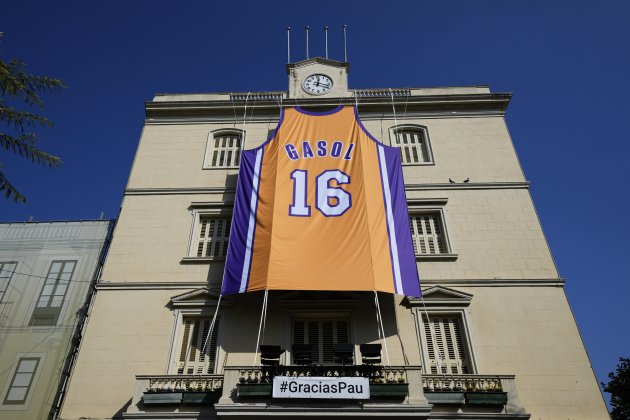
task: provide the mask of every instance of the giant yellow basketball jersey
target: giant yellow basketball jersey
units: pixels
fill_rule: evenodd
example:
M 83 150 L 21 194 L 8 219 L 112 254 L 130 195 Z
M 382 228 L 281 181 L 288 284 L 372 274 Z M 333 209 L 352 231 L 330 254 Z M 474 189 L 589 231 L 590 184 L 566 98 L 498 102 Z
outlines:
M 410 231 L 399 149 L 383 145 L 371 136 L 362 125 L 354 107 L 340 107 L 329 112 L 315 113 L 297 107 L 284 110 L 274 134 L 260 147 L 242 152 L 222 293 L 227 294 L 258 290 L 315 290 L 382 291 L 415 296 L 420 296 L 420 287 Z

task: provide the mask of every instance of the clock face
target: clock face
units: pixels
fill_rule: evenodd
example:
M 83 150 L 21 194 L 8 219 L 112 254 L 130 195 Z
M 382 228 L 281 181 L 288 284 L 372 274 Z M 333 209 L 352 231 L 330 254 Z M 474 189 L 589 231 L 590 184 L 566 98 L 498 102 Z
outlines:
M 321 95 L 326 93 L 330 91 L 332 87 L 333 83 L 331 78 L 323 74 L 314 74 L 309 76 L 303 81 L 302 86 L 303 90 L 308 93 L 314 95 Z

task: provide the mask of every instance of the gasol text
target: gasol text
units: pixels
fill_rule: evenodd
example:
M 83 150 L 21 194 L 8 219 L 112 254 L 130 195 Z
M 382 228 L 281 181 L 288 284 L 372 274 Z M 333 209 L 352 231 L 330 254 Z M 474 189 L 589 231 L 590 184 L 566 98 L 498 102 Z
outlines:
M 329 156 L 334 158 L 338 158 L 342 157 L 343 160 L 352 160 L 352 152 L 356 144 L 352 143 L 345 145 L 342 141 L 336 140 L 331 142 L 326 140 L 318 140 L 312 145 L 310 140 L 304 140 L 300 143 L 296 142 L 297 146 L 290 143 L 284 147 L 288 157 L 292 160 L 307 159 L 318 157 L 325 157 Z

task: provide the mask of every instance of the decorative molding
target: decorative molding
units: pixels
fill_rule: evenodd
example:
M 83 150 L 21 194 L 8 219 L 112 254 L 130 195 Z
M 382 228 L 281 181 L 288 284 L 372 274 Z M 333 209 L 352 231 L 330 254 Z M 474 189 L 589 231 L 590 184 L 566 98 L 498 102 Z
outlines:
M 416 255 L 416 261 L 452 261 L 458 260 L 459 254 L 455 253 L 447 253 L 445 254 L 424 254 Z
M 438 285 L 435 286 L 432 286 L 422 291 L 422 298 L 410 297 L 406 298 L 408 303 L 412 306 L 422 305 L 433 306 L 464 307 L 469 306 L 474 295 L 450 288 Z
M 519 182 L 493 182 L 447 183 L 405 184 L 405 191 L 441 190 L 468 190 L 491 189 L 528 189 L 531 184 L 527 181 Z M 175 187 L 165 187 L 163 188 L 127 188 L 124 195 L 171 195 L 194 194 L 216 194 L 235 193 L 235 187 L 187 187 L 183 188 Z M 426 199 L 429 200 L 445 200 L 443 199 Z
M 537 286 L 546 287 L 564 287 L 565 283 L 565 279 L 560 278 L 550 279 L 425 279 L 421 278 L 420 281 L 422 285 L 437 284 L 447 284 L 453 286 L 459 286 L 466 287 L 470 286 L 491 287 L 516 287 L 520 286 L 533 287 Z
M 218 208 L 233 207 L 233 201 L 223 201 L 219 202 L 191 202 L 190 208 L 193 209 L 211 209 Z
M 208 287 L 209 281 L 195 282 L 176 282 L 172 281 L 164 282 L 116 282 L 109 281 L 97 283 L 96 288 L 98 290 L 160 290 L 200 288 L 206 287 L 209 290 L 220 290 L 220 284 L 216 288 Z
M 444 198 L 415 198 L 407 199 L 408 207 L 421 206 L 421 207 L 430 206 L 443 206 L 447 204 L 448 198 L 442 197 Z
M 224 257 L 185 257 L 181 259 L 180 264 L 209 264 L 215 262 L 224 262 L 226 258 Z
M 242 92 L 238 93 L 230 93 L 230 99 L 236 101 L 247 101 L 251 100 L 256 101 L 263 101 L 267 100 L 280 101 L 286 97 L 286 91 L 276 91 L 274 92 L 252 92 L 246 93 Z
M 476 93 L 468 94 L 417 95 L 394 97 L 393 105 L 391 96 L 362 98 L 358 106 L 362 117 L 372 112 L 381 119 L 385 115 L 393 114 L 392 105 L 399 107 L 401 116 L 405 108 L 407 117 L 417 114 L 428 116 L 440 115 L 454 117 L 482 115 L 504 115 L 511 98 L 510 93 Z M 242 119 L 245 101 L 217 100 L 184 100 L 182 101 L 150 101 L 145 103 L 146 124 L 179 122 L 184 123 L 227 121 L 239 123 Z M 328 108 L 340 105 L 355 105 L 355 97 L 320 97 L 316 98 L 299 99 L 299 103 L 294 99 L 286 99 L 283 103 L 283 107 L 302 106 Z M 274 100 L 265 100 L 253 105 L 248 104 L 248 109 L 252 110 L 253 121 L 262 116 L 268 117 L 278 115 L 278 103 Z
M 530 187 L 530 183 L 527 181 L 522 181 L 520 182 L 485 182 L 453 183 L 442 183 L 420 184 L 405 184 L 405 191 L 439 190 L 472 190 L 495 189 L 526 189 Z
M 395 89 L 358 89 L 353 91 L 353 97 L 363 98 L 386 97 L 386 98 L 397 97 L 406 97 L 411 96 L 411 89 L 407 88 L 399 88 Z
M 177 187 L 165 187 L 163 188 L 127 188 L 125 191 L 125 195 L 171 195 L 194 194 L 217 194 L 234 193 L 236 189 L 233 187 L 183 187 L 185 188 Z M 236 171 L 236 168 L 231 170 Z

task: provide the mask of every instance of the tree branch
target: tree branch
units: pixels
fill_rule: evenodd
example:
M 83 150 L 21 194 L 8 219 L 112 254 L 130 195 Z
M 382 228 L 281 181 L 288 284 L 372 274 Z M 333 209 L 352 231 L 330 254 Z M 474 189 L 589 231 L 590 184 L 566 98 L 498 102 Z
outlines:
M 51 167 L 60 167 L 62 163 L 59 157 L 49 154 L 34 147 L 37 141 L 37 138 L 35 134 L 29 132 L 16 137 L 4 133 L 0 133 L 0 147 L 29 159 L 33 162 Z
M 0 171 L 0 192 L 4 191 L 6 198 L 10 198 L 12 196 L 15 203 L 19 201 L 26 204 L 26 199 L 24 195 L 19 192 L 7 179 L 2 171 Z

